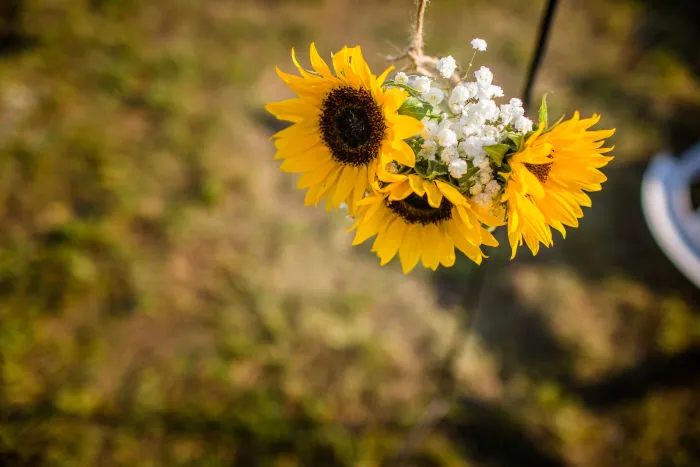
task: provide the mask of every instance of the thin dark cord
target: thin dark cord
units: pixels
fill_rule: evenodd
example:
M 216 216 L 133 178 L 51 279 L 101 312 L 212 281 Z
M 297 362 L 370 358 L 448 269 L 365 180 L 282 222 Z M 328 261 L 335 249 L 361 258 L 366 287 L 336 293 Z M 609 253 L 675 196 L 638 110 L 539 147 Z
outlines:
M 525 108 L 529 108 L 531 103 L 531 97 L 532 89 L 548 40 L 551 27 L 552 21 L 558 0 L 548 0 L 548 2 L 539 26 L 538 40 L 535 52 L 529 67 L 527 78 L 522 94 Z

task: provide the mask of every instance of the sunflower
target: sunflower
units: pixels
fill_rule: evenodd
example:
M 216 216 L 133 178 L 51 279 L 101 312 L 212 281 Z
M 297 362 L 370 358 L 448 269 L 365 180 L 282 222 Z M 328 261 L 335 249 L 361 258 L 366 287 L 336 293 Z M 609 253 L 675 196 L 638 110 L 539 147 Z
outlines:
M 335 75 L 320 56 L 313 42 L 310 47 L 310 59 L 314 71 L 307 71 L 300 66 L 292 49 L 292 59 L 301 76 L 284 73 L 277 68 L 278 75 L 299 97 L 267 104 L 265 108 L 279 119 L 293 122 L 291 126 L 273 135 L 277 152 L 275 159 L 282 159 L 281 171 L 301 173 L 298 189 L 308 189 L 305 199 L 305 205 L 316 205 L 326 197 L 326 209 L 336 208 L 345 201 L 352 216 L 358 203 L 373 182 L 379 164 L 385 165 L 394 161 L 413 168 L 415 161 L 414 152 L 404 139 L 423 131 L 423 124 L 414 118 L 396 113 L 408 96 L 406 91 L 395 88 L 384 90 L 382 85 L 392 66 L 378 77 L 372 74 L 362 55 L 360 47 L 345 47 L 331 57 Z
M 497 246 L 498 242 L 480 223 L 495 225 L 502 224 L 485 210 L 468 199 L 454 187 L 439 180 L 428 181 L 415 174 L 401 175 L 391 175 L 391 181 L 360 202 L 357 211 L 356 220 L 351 230 L 356 229 L 353 246 L 377 235 L 371 250 L 377 254 L 384 266 L 398 253 L 404 274 L 410 272 L 421 259 L 426 268 L 434 270 L 441 264 L 448 267 L 455 263 L 455 246 L 475 263 L 480 264 L 484 256 L 479 245 Z
M 601 119 L 598 115 L 581 120 L 577 111 L 572 118 L 545 131 L 543 125 L 527 139 L 524 148 L 509 160 L 511 170 L 502 201 L 507 202 L 508 216 L 508 236 L 514 258 L 517 248 L 525 242 L 534 255 L 538 252 L 540 243 L 548 247 L 553 245 L 551 228 L 557 229 L 565 237 L 566 231 L 564 226 L 578 227 L 578 219 L 583 216 L 582 206 L 591 207 L 591 200 L 584 191 L 598 191 L 602 189 L 601 185 L 607 178 L 599 169 L 607 164 L 612 158 L 601 155 L 614 149 L 603 147 L 605 139 L 613 135 L 615 130 L 588 131 Z

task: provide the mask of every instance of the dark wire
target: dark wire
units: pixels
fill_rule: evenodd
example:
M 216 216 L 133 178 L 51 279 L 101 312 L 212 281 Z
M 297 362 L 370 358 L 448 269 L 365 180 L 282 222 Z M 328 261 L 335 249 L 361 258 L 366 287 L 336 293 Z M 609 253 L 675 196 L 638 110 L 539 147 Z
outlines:
M 522 93 L 524 104 L 526 109 L 530 108 L 532 88 L 548 41 L 552 21 L 558 0 L 548 0 L 548 2 L 539 26 L 538 40 L 535 52 L 529 67 L 527 79 Z

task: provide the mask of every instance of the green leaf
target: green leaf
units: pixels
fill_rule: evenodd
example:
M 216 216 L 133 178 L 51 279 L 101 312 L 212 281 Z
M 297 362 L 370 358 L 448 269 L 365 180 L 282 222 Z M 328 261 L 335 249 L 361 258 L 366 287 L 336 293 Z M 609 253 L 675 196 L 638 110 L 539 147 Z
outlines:
M 495 145 L 485 146 L 483 148 L 487 153 L 490 158 L 495 165 L 500 167 L 502 163 L 504 157 L 507 152 L 511 149 L 510 145 L 504 144 L 493 144 Z
M 412 96 L 409 96 L 402 105 L 399 109 L 398 113 L 403 115 L 407 115 L 417 119 L 422 120 L 432 109 L 431 105 Z
M 412 137 L 405 140 L 405 141 L 411 148 L 416 155 L 417 155 L 422 148 L 423 141 L 424 141 L 422 137 Z
M 424 177 L 427 177 L 429 172 L 429 161 L 427 160 L 418 160 L 420 161 L 416 161 L 415 168 L 416 173 Z
M 541 125 L 543 123 L 546 128 L 547 124 L 548 116 L 547 111 L 546 94 L 544 94 L 542 98 L 541 107 L 540 105 L 539 112 L 539 121 Z
M 464 186 L 467 187 L 471 186 L 470 179 L 478 173 L 479 169 L 478 167 L 472 166 L 468 168 L 466 173 L 461 177 L 460 176 L 459 182 L 460 186 Z
M 443 162 L 435 160 L 428 160 L 428 170 L 429 178 L 432 179 L 440 175 L 446 175 L 448 172 L 448 168 Z
M 427 160 L 423 159 L 416 162 L 415 169 L 416 173 L 429 180 L 432 180 L 439 176 L 448 174 L 448 169 L 446 165 L 442 162 L 437 160 Z
M 508 133 L 507 136 L 512 143 L 514 144 L 514 148 L 516 152 L 521 151 L 524 145 L 524 143 L 525 135 L 516 133 Z

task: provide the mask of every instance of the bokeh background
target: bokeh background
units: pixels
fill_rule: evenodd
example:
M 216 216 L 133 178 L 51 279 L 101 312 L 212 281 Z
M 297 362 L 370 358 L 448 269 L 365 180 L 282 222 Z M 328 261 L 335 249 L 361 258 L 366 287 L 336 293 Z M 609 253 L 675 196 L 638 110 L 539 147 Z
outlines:
M 295 46 L 305 61 L 311 40 L 326 54 L 345 45 L 361 45 L 374 71 L 407 44 L 414 7 L 412 0 L 3 0 L 0 4 L 0 466 L 610 466 L 700 466 L 700 292 L 673 267 L 651 238 L 640 210 L 640 181 L 647 162 L 661 147 L 679 151 L 700 139 L 700 4 L 694 0 L 562 0 L 554 20 L 551 40 L 533 94 L 549 93 L 550 115 L 603 112 L 602 127 L 617 127 L 615 159 L 606 170 L 609 180 L 578 228 L 534 259 L 524 249 L 512 263 L 504 246 L 478 269 L 463 258 L 452 269 L 403 275 L 397 263 L 381 269 L 367 245 L 351 248 L 346 216 L 305 207 L 294 176 L 279 173 L 269 136 L 284 126 L 263 112 L 264 103 L 292 96 L 275 75 L 273 65 L 291 72 L 290 47 Z M 486 38 L 490 48 L 476 63 L 490 66 L 508 96 L 520 95 L 544 0 L 433 0 L 425 17 L 427 52 L 468 62 L 472 37 Z

